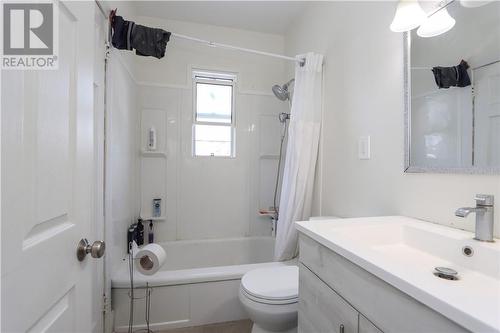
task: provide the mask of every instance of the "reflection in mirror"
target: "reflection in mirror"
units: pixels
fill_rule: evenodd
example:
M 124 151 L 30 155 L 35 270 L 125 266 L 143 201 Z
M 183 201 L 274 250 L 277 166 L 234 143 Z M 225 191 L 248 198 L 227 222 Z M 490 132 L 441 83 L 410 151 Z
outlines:
M 406 152 L 406 171 L 499 172 L 500 168 L 500 2 L 494 1 L 477 8 L 466 8 L 458 1 L 454 1 L 445 8 L 456 21 L 455 27 L 443 34 L 429 38 L 419 37 L 416 29 L 412 31 L 408 42 L 406 86 L 409 90 L 406 114 L 407 143 Z

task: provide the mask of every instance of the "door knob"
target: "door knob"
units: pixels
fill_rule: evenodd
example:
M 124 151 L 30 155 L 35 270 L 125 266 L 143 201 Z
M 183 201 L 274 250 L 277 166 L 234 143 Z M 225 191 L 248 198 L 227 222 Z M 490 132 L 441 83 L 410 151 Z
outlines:
M 90 253 L 93 258 L 100 258 L 104 255 L 105 251 L 105 242 L 103 241 L 96 241 L 91 244 L 90 245 L 89 241 L 83 237 L 78 244 L 77 249 L 77 258 L 79 261 L 83 261 L 85 259 L 86 255 Z

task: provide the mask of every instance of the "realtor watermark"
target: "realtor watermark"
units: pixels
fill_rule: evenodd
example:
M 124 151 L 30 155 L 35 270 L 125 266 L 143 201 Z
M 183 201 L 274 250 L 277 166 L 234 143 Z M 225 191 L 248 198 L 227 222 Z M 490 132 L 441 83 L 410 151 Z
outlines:
M 1 62 L 2 69 L 30 70 L 36 69 L 39 70 L 50 70 L 58 68 L 58 15 L 57 6 L 51 1 L 39 1 L 35 2 L 21 1 L 8 1 L 4 0 L 2 3 L 2 12 L 3 24 Z

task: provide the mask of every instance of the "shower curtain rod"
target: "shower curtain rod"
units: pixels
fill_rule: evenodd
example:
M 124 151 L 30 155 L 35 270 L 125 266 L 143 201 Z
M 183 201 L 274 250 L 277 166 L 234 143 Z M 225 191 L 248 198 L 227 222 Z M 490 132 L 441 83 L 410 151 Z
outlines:
M 286 56 L 278 54 L 261 51 L 252 49 L 235 46 L 227 44 L 219 43 L 211 41 L 189 36 L 172 32 L 171 31 L 171 36 L 200 43 L 205 44 L 212 47 L 216 47 L 225 49 L 234 50 L 266 56 L 278 58 L 291 61 L 297 62 L 301 65 L 303 65 L 306 59 L 302 58 L 298 58 Z
M 472 68 L 472 70 L 476 70 L 492 65 L 500 62 L 500 59 L 487 63 L 483 64 L 476 67 Z M 423 70 L 432 70 L 433 67 L 421 67 L 415 66 L 417 67 L 410 67 L 410 69 Z
M 250 53 L 266 56 L 278 58 L 290 61 L 298 62 L 301 66 L 305 63 L 305 59 L 286 56 L 278 54 L 257 50 L 235 46 L 227 44 L 219 43 L 211 41 L 189 36 L 172 32 L 171 31 L 171 36 L 178 38 L 192 41 L 208 45 L 208 46 L 221 48 L 225 49 L 234 50 Z M 106 13 L 99 0 L 95 0 L 99 10 L 105 17 L 109 17 L 109 13 Z
M 305 58 L 299 58 L 287 56 L 282 55 L 268 52 L 235 46 L 227 44 L 219 43 L 211 41 L 189 36 L 172 32 L 171 31 L 171 36 L 178 38 L 192 41 L 208 45 L 208 46 L 221 48 L 231 50 L 235 50 L 254 54 L 266 56 L 273 57 L 290 61 L 298 62 L 302 67 L 305 62 Z M 106 12 L 100 3 L 100 0 L 95 0 L 99 10 L 105 17 L 109 17 L 109 13 Z

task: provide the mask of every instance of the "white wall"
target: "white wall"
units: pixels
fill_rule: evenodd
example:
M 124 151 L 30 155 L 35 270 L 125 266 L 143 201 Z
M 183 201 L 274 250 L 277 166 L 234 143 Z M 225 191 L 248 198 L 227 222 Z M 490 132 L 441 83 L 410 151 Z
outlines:
M 141 116 L 141 139 L 140 148 L 145 148 L 145 141 L 148 128 L 154 124 L 158 137 L 158 149 L 166 151 L 166 157 L 141 157 L 141 217 L 151 216 L 152 198 L 162 198 L 165 220 L 155 222 L 156 241 L 184 239 L 219 238 L 270 235 L 270 218 L 258 217 L 258 209 L 271 207 L 279 143 L 280 124 L 278 120 L 278 113 L 287 111 L 287 104 L 276 99 L 271 92 L 271 85 L 285 82 L 285 63 L 281 60 L 214 48 L 172 38 L 167 47 L 166 56 L 162 59 L 134 57 L 134 75 L 138 85 L 138 112 Z M 193 158 L 191 145 L 192 135 L 192 89 L 191 74 L 192 68 L 233 72 L 237 73 L 236 102 L 235 108 L 236 124 L 236 157 L 231 159 L 225 158 Z M 175 32 L 225 43 L 279 53 L 284 53 L 284 38 L 279 36 L 213 26 L 143 17 L 138 17 L 134 20 L 140 24 L 162 28 Z M 269 154 L 272 158 L 261 158 Z
M 474 204 L 473 197 L 476 193 L 491 193 L 497 197 L 496 209 L 500 208 L 500 176 L 433 174 L 403 174 L 404 125 L 403 120 L 403 42 L 401 34 L 391 32 L 389 28 L 395 9 L 395 2 L 336 2 L 319 4 L 309 9 L 297 19 L 285 40 L 287 54 L 292 55 L 310 50 L 326 55 L 324 97 L 324 112 L 320 158 L 320 178 L 316 189 L 317 201 L 316 213 L 347 217 L 401 214 L 470 230 L 474 230 L 474 215 L 464 219 L 454 217 L 455 208 Z M 357 160 L 357 137 L 371 135 L 372 160 Z M 500 237 L 500 217 L 496 214 L 495 236 Z
M 129 225 L 137 221 L 139 214 L 139 159 L 138 148 L 140 119 L 137 110 L 136 86 L 130 73 L 130 59 L 123 51 L 113 50 L 108 63 L 107 110 L 107 136 L 106 195 L 106 231 L 108 247 L 107 254 L 109 265 L 118 265 L 126 253 L 127 230 Z

